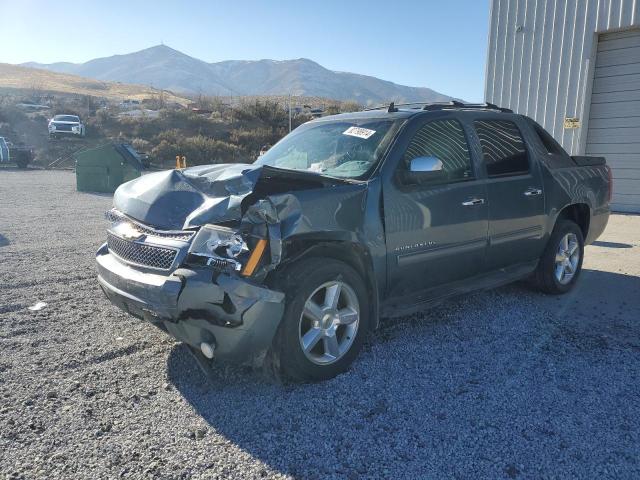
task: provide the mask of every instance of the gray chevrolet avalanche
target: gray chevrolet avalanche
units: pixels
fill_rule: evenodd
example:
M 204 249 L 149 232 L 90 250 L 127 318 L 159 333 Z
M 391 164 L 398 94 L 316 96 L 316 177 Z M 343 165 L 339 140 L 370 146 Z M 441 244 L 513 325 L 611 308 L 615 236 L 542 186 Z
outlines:
M 217 164 L 148 174 L 122 185 L 115 193 L 106 243 L 97 251 L 98 282 L 111 302 L 132 315 L 148 321 L 189 346 L 201 361 L 268 362 L 290 379 L 322 380 L 345 371 L 360 351 L 366 334 L 377 327 L 380 317 L 393 317 L 419 310 L 451 296 L 529 278 L 544 292 L 561 295 L 574 287 L 581 270 L 584 247 L 602 233 L 608 221 L 612 178 L 603 158 L 569 156 L 545 130 L 529 118 L 489 104 L 452 104 L 395 107 L 327 117 L 306 123 L 281 140 L 253 164 Z

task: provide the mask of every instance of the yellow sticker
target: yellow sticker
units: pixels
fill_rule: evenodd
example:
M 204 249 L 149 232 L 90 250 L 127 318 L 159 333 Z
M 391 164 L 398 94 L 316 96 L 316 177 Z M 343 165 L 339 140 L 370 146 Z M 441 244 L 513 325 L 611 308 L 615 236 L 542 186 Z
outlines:
M 567 129 L 573 129 L 580 128 L 580 121 L 578 117 L 566 117 L 564 121 L 564 128 Z

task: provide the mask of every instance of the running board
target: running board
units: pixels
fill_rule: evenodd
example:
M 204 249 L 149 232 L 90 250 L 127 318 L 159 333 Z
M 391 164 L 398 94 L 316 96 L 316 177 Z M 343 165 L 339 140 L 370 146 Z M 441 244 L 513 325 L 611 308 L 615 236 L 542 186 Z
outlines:
M 502 269 L 496 271 L 440 286 L 412 295 L 401 297 L 396 297 L 386 300 L 381 306 L 381 318 L 394 318 L 407 315 L 421 311 L 438 304 L 450 298 L 460 296 L 472 292 L 493 289 L 525 278 L 535 271 L 538 261 L 533 261 Z

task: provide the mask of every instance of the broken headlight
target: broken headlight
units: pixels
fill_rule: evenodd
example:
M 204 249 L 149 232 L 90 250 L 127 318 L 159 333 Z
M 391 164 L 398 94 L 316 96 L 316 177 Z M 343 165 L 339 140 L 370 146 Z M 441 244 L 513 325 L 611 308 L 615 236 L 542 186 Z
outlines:
M 249 250 L 247 245 L 242 235 L 232 229 L 214 225 L 207 224 L 200 228 L 195 237 L 190 248 L 189 253 L 194 256 L 206 258 L 207 265 L 213 265 L 221 269 L 239 271 L 242 269 L 241 259 Z

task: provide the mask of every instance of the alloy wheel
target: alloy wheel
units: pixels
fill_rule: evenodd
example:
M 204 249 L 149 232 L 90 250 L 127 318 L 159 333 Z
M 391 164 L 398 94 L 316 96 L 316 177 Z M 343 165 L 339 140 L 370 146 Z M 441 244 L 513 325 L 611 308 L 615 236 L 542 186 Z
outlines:
M 569 283 L 576 273 L 580 258 L 580 250 L 577 236 L 573 233 L 567 233 L 561 240 L 559 244 L 555 258 L 555 276 L 560 284 L 565 285 Z
M 341 281 L 330 281 L 320 286 L 310 295 L 305 304 L 299 323 L 299 341 L 305 356 L 314 363 L 320 365 L 327 365 L 335 362 L 344 356 L 349 350 L 357 334 L 360 317 L 360 308 L 357 296 L 352 288 L 347 284 Z

